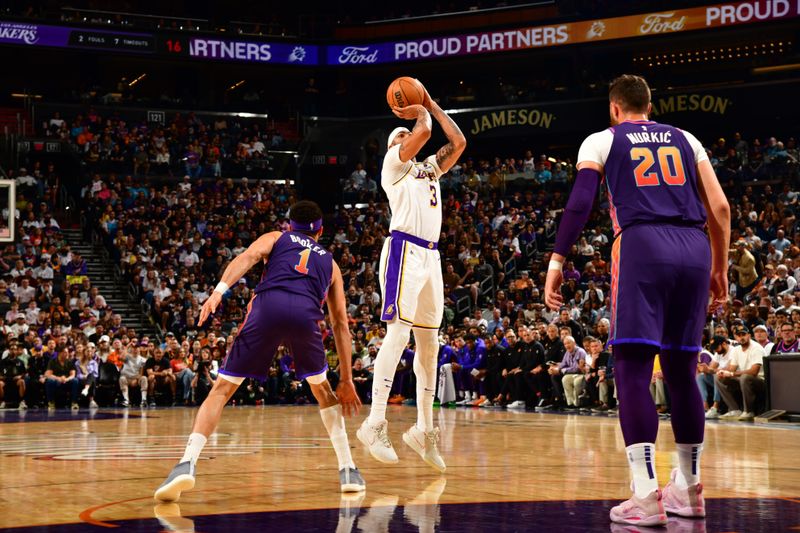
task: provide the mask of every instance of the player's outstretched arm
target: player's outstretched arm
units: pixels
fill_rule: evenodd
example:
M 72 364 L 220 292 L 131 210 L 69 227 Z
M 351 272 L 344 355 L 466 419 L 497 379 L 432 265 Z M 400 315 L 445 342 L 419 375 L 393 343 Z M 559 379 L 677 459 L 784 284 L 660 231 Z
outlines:
M 256 264 L 266 259 L 270 254 L 275 243 L 282 233 L 277 231 L 265 234 L 255 241 L 242 253 L 232 260 L 225 270 L 219 283 L 212 294 L 206 301 L 202 307 L 198 322 L 198 326 L 202 325 L 216 310 L 226 289 L 232 286 Z
M 410 134 L 401 142 L 399 150 L 399 158 L 404 163 L 414 158 L 430 138 L 432 129 L 432 124 L 430 115 L 427 109 L 421 105 L 409 105 L 403 108 L 393 106 L 392 110 L 395 115 L 402 119 L 409 120 L 417 120 Z
M 331 286 L 327 300 L 327 305 L 333 330 L 334 338 L 339 359 L 340 381 L 336 391 L 337 396 L 342 407 L 342 411 L 345 416 L 358 414 L 359 408 L 361 404 L 352 379 L 352 340 L 348 324 L 347 309 L 344 290 L 344 283 L 340 268 L 334 260 Z
M 731 216 L 730 207 L 710 162 L 706 159 L 700 162 L 697 166 L 699 178 L 698 183 L 699 192 L 705 206 L 708 218 L 708 225 L 712 259 L 711 286 L 712 301 L 710 311 L 716 311 L 727 302 L 728 290 L 728 248 L 730 244 L 731 226 Z
M 545 286 L 545 302 L 550 309 L 556 310 L 563 305 L 563 300 L 560 290 L 563 280 L 562 267 L 569 250 L 578 238 L 589 218 L 599 186 L 603 171 L 603 167 L 598 163 L 590 161 L 585 161 L 578 164 L 578 173 L 560 223 L 557 234 L 554 250 L 550 260 Z
M 441 126 L 449 142 L 438 150 L 436 154 L 436 162 L 443 174 L 449 171 L 456 163 L 466 147 L 466 139 L 459 127 L 441 108 L 436 102 L 432 100 L 426 90 L 424 105 Z

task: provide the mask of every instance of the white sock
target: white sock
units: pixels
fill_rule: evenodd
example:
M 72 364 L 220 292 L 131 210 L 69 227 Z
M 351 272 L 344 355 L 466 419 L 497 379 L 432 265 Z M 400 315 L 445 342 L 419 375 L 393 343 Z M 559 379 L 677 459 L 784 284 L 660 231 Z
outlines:
M 146 388 L 142 388 L 141 391 L 141 395 L 142 401 L 146 401 L 147 399 L 147 390 Z
M 125 388 L 121 388 L 121 393 L 123 397 L 123 399 L 127 402 L 129 402 L 129 394 L 128 389 L 126 386 Z
M 703 443 L 698 444 L 677 444 L 677 446 L 679 464 L 675 482 L 678 487 L 684 489 L 700 482 L 700 458 L 703 448 Z
M 207 441 L 207 437 L 206 437 L 200 433 L 192 433 L 189 437 L 184 455 L 179 462 L 191 461 L 193 465 L 196 464 L 200 454 Z
M 324 425 L 328 433 L 338 460 L 339 470 L 346 467 L 355 468 L 350 449 L 343 416 L 341 406 L 337 404 L 328 408 L 320 409 L 320 414 Z
M 639 443 L 626 447 L 626 452 L 633 479 L 634 487 L 634 492 L 636 496 L 642 498 L 647 496 L 658 488 L 657 476 L 655 466 L 655 447 L 653 443 Z
M 368 422 L 371 426 L 375 426 L 384 421 L 388 400 L 397 366 L 409 339 L 411 327 L 398 321 L 387 325 L 387 333 L 376 358 L 374 365 L 372 402 Z

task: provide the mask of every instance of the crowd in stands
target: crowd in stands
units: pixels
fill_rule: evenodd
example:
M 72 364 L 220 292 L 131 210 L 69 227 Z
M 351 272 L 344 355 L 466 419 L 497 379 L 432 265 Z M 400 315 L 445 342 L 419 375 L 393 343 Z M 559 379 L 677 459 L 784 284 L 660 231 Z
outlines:
M 219 116 L 205 119 L 192 112 L 185 114 L 177 113 L 171 116 L 169 122 L 163 126 L 143 121 L 130 121 L 115 113 L 103 117 L 94 107 L 89 107 L 85 113 L 67 117 L 57 112 L 43 124 L 41 134 L 71 143 L 79 154 L 88 172 L 95 173 L 140 176 L 156 175 L 161 176 L 219 177 L 224 175 L 267 177 L 271 159 L 267 151 L 286 147 L 284 137 L 278 130 L 268 127 L 264 121 L 246 120 L 231 116 Z
M 114 313 L 87 275 L 86 261 L 67 242 L 53 213 L 59 197 L 60 177 L 53 164 L 43 166 L 37 162 L 30 169 L 19 168 L 17 172 L 10 171 L 8 176 L 16 181 L 16 206 L 14 214 L 6 207 L 1 214 L 5 221 L 11 216 L 16 217 L 16 238 L 14 243 L 0 245 L 0 364 L 0 407 L 10 398 L 22 408 L 52 404 L 58 396 L 64 396 L 76 408 L 81 391 L 87 403 L 92 403 L 93 381 L 97 376 L 97 364 L 90 364 L 97 344 L 136 333 L 125 328 L 119 315 Z
M 543 286 L 551 247 L 573 173 L 572 162 L 526 153 L 523 157 L 474 161 L 466 157 L 443 179 L 443 224 L 439 247 L 443 260 L 446 307 L 441 330 L 439 400 L 443 405 L 504 406 L 515 408 L 607 410 L 615 407 L 613 351 L 607 346 L 609 332 L 610 248 L 613 238 L 606 201 L 600 200 L 565 267 L 564 308 L 553 312 L 543 305 Z M 296 193 L 286 185 L 266 180 L 186 178 L 178 184 L 96 173 L 81 192 L 87 223 L 103 240 L 131 286 L 165 336 L 164 344 L 119 333 L 111 342 L 111 361 L 122 368 L 120 383 L 158 395 L 189 403 L 200 401 L 237 332 L 262 270 L 257 267 L 226 293 L 223 306 L 206 328 L 196 326 L 199 311 L 228 262 L 265 231 L 288 229 L 287 213 Z M 745 142 L 737 135 L 730 149 L 723 139 L 708 147 L 712 161 L 728 191 L 733 213 L 730 306 L 710 323 L 698 363 L 698 379 L 710 417 L 749 418 L 763 408 L 764 384 L 761 360 L 765 354 L 797 352 L 800 315 L 797 280 L 800 275 L 800 232 L 795 221 L 798 207 L 797 151 L 794 139 Z M 386 331 L 379 319 L 381 302 L 377 263 L 391 216 L 369 171 L 359 164 L 343 182 L 344 194 L 356 192 L 365 203 L 341 208 L 327 218 L 324 240 L 343 271 L 353 342 L 352 361 L 339 361 L 328 321 L 321 325 L 334 387 L 339 364 L 352 364 L 358 392 L 368 402 L 371 392 L 371 369 Z M 292 353 L 281 347 L 264 381 L 248 380 L 235 397 L 239 403 L 312 401 L 306 387 L 294 374 Z M 413 340 L 398 368 L 391 402 L 413 402 Z M 657 363 L 651 388 L 660 412 L 667 415 L 671 404 Z M 150 371 L 159 357 L 170 362 Z

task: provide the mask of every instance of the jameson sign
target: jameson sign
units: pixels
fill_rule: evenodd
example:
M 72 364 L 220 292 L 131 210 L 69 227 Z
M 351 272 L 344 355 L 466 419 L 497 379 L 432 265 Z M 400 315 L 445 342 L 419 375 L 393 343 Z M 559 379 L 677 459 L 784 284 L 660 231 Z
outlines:
M 510 135 L 567 132 L 584 129 L 589 124 L 601 127 L 608 122 L 608 105 L 606 99 L 593 99 L 578 103 L 543 103 L 539 105 L 519 106 L 508 108 L 491 108 L 463 111 L 454 111 L 449 114 L 464 132 L 475 138 L 498 138 Z M 681 126 L 689 128 L 694 124 L 713 124 L 725 121 L 733 112 L 738 119 L 747 109 L 735 106 L 733 95 L 714 93 L 677 93 L 660 95 L 653 97 L 651 119 L 667 121 L 679 119 Z
M 478 135 L 487 132 L 496 128 L 525 126 L 546 129 L 550 129 L 557 118 L 555 114 L 544 111 L 534 108 L 523 108 L 519 109 L 508 109 L 483 113 L 471 119 L 469 133 L 473 135 Z
M 651 116 L 656 117 L 670 113 L 681 112 L 695 112 L 710 113 L 720 115 L 725 115 L 733 104 L 730 98 L 708 94 L 704 95 L 698 94 L 680 94 L 654 98 L 652 102 L 652 107 Z
M 333 65 L 360 65 L 412 61 L 488 53 L 522 50 L 607 40 L 648 36 L 725 27 L 736 25 L 800 17 L 800 0 L 752 0 L 660 12 L 603 19 L 448 36 L 443 36 L 381 43 L 336 45 L 327 47 L 327 63 Z

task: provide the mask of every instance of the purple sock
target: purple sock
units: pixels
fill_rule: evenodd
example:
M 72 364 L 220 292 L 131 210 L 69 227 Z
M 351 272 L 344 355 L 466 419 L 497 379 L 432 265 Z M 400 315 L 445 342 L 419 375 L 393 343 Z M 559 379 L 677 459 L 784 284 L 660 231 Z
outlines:
M 668 351 L 664 350 L 660 358 L 662 370 L 671 400 L 671 422 L 676 442 L 684 444 L 698 444 L 704 442 L 704 435 L 705 419 L 702 398 L 696 385 L 695 378 L 698 359 L 696 352 L 676 351 Z
M 654 402 L 649 389 L 652 377 L 654 361 L 658 348 L 654 346 L 643 344 L 618 344 L 613 347 L 615 362 L 614 371 L 619 403 L 619 413 L 620 423 L 626 446 L 641 443 L 655 443 L 657 435 L 659 419 Z M 695 392 L 699 392 L 695 386 Z

